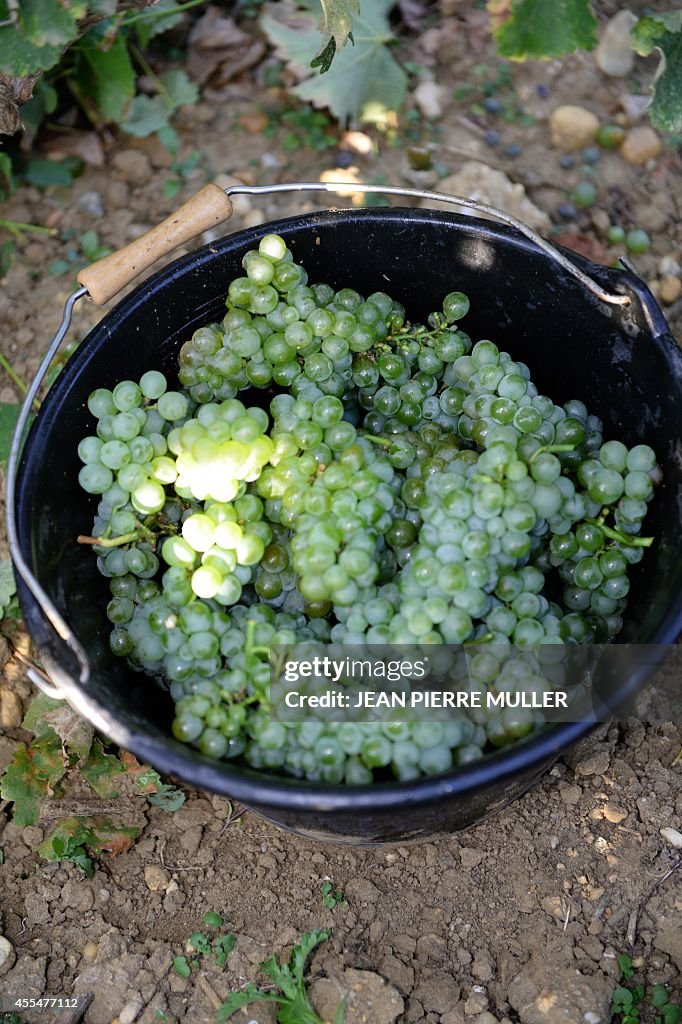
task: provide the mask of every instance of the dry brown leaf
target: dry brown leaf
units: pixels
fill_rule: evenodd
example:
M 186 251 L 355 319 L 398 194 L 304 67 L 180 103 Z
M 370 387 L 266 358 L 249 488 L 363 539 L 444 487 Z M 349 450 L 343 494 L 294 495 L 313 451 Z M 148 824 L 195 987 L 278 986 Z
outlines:
M 189 75 L 202 86 L 210 80 L 213 87 L 220 87 L 259 62 L 265 56 L 266 48 L 263 41 L 243 31 L 232 18 L 224 15 L 218 8 L 209 7 L 193 28 L 189 36 L 189 45 L 186 65 Z
M 102 142 L 98 135 L 94 132 L 83 132 L 51 138 L 47 140 L 44 147 L 47 155 L 52 159 L 58 160 L 67 157 L 76 157 L 89 167 L 101 168 L 105 166 L 105 154 Z

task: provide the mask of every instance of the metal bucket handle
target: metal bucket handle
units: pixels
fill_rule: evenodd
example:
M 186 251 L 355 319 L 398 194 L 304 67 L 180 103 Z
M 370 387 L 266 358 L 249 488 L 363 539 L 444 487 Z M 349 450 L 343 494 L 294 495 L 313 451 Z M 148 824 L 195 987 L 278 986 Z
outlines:
M 312 191 L 335 193 L 359 192 L 392 195 L 445 203 L 470 209 L 494 218 L 516 229 L 603 302 L 613 305 L 627 306 L 632 302 L 629 296 L 605 291 L 552 245 L 525 224 L 508 214 L 480 201 L 450 194 L 410 188 L 356 183 L 326 183 L 317 181 L 258 186 L 236 185 L 224 189 L 209 183 L 162 222 L 122 249 L 97 261 L 78 273 L 80 286 L 66 301 L 61 322 L 22 403 L 12 440 L 7 469 L 6 512 L 9 547 L 15 569 L 55 631 L 76 656 L 80 667 L 80 683 L 86 686 L 90 675 L 90 664 L 85 651 L 53 602 L 41 586 L 23 556 L 18 542 L 15 505 L 15 488 L 22 442 L 34 400 L 43 381 L 70 326 L 76 302 L 87 295 L 98 305 L 108 301 L 143 271 L 183 243 L 229 219 L 233 210 L 230 196 Z M 62 699 L 63 695 L 58 687 L 48 685 L 42 672 L 29 668 L 26 672 L 32 681 L 51 698 Z

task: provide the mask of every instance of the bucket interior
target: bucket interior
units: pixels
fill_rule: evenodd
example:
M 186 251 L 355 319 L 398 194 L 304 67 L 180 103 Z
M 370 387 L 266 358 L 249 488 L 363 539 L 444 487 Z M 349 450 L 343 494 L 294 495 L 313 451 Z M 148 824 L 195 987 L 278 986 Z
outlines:
M 76 535 L 90 532 L 97 499 L 84 494 L 78 484 L 77 442 L 95 429 L 86 402 L 90 392 L 157 367 L 173 379 L 177 350 L 198 326 L 222 319 L 228 283 L 241 273 L 241 258 L 270 229 L 281 234 L 312 281 L 356 288 L 363 296 L 380 289 L 403 303 L 411 320 L 423 320 L 450 290 L 462 290 L 471 297 L 471 310 L 461 325 L 476 340 L 487 338 L 529 365 L 534 383 L 559 404 L 576 397 L 604 420 L 604 437 L 652 445 L 664 467 L 664 479 L 652 504 L 645 528 L 657 541 L 631 573 L 632 587 L 622 641 L 640 644 L 674 643 L 682 620 L 682 567 L 678 552 L 682 526 L 680 439 L 682 435 L 682 357 L 644 286 L 631 273 L 597 268 L 571 253 L 579 267 L 588 270 L 607 289 L 626 290 L 633 300 L 629 308 L 605 305 L 519 233 L 478 219 L 418 210 L 380 209 L 335 212 L 294 218 L 231 235 L 178 260 L 139 287 L 111 311 L 79 347 L 50 390 L 25 444 L 17 487 L 17 518 L 20 546 L 36 577 L 75 633 L 92 664 L 86 703 L 101 713 L 97 725 L 114 723 L 129 736 L 142 736 L 159 751 L 172 752 L 173 763 L 160 766 L 191 778 L 191 766 L 207 762 L 199 753 L 170 739 L 172 699 L 151 680 L 108 653 L 107 581 L 98 574 L 91 550 L 76 544 Z M 76 661 L 47 624 L 25 587 L 20 587 L 24 611 L 39 654 L 53 677 L 70 691 L 78 687 Z M 227 765 L 224 772 L 255 778 L 259 774 Z M 499 767 L 510 759 L 503 752 L 490 760 Z

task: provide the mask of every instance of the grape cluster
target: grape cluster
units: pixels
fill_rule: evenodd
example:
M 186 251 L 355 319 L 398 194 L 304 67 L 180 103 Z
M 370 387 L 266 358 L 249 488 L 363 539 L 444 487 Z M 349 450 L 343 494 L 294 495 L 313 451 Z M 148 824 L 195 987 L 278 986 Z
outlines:
M 269 700 L 273 653 L 298 644 L 344 644 L 370 651 L 378 645 L 414 645 L 419 650 L 465 645 L 469 689 L 547 692 L 560 683 L 562 647 L 611 640 L 621 630 L 629 587 L 628 570 L 651 542 L 640 531 L 660 473 L 650 447 L 603 439 L 602 423 L 577 399 L 560 406 L 537 390 L 528 367 L 486 339 L 474 343 L 459 323 L 470 309 L 467 296 L 452 290 L 424 325 L 408 323 L 403 306 L 382 291 L 363 299 L 355 290 L 309 283 L 280 236 L 268 235 L 243 260 L 245 275 L 230 282 L 224 320 L 198 329 L 179 351 L 178 391 L 156 370 L 92 393 L 87 406 L 97 421 L 96 432 L 79 443 L 81 486 L 100 500 L 90 542 L 110 588 L 111 649 L 169 689 L 176 706 L 173 734 L 213 758 L 243 758 L 250 766 L 330 783 L 365 784 L 388 774 L 403 780 L 446 771 L 520 739 L 543 724 L 537 712 L 521 709 L 458 712 L 437 722 L 379 714 L 370 721 L 274 721 Z M 249 408 L 236 396 L 248 390 Z

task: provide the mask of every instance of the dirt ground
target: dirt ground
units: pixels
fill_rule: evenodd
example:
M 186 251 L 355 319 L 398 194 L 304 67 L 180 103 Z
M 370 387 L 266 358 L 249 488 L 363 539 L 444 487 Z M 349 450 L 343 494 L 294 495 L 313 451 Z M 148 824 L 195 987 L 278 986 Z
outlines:
M 20 829 L 0 802 L 0 930 L 13 949 L 0 971 L 0 995 L 13 998 L 93 992 L 85 1024 L 208 1023 L 227 992 L 257 978 L 259 962 L 290 947 L 302 932 L 330 926 L 334 936 L 315 953 L 310 968 L 314 1001 L 330 1022 L 342 994 L 349 994 L 346 1024 L 498 1024 L 599 1024 L 610 1020 L 610 996 L 619 975 L 618 954 L 633 955 L 637 980 L 667 984 L 671 993 L 682 996 L 682 853 L 660 830 L 681 827 L 681 720 L 671 695 L 680 676 L 667 674 L 645 693 L 628 718 L 610 724 L 561 759 L 531 792 L 495 817 L 458 835 L 410 847 L 359 849 L 315 844 L 279 830 L 247 812 L 237 821 L 228 800 L 190 789 L 184 806 L 173 814 L 147 807 L 142 836 L 126 854 L 101 858 L 91 881 L 73 864 L 39 863 L 34 852 L 49 822 Z M 1 349 L 24 380 L 35 372 L 82 260 L 76 240 L 93 228 L 104 246 L 117 249 L 157 222 L 206 181 L 231 177 L 255 184 L 316 178 L 327 170 L 356 180 L 435 187 L 473 158 L 523 186 L 545 233 L 607 265 L 625 251 L 605 237 L 610 223 L 649 231 L 652 249 L 630 259 L 659 296 L 675 334 L 682 338 L 680 156 L 670 138 L 642 165 L 610 150 L 586 170 L 579 153 L 572 168 L 550 141 L 548 117 L 562 102 L 584 105 L 604 123 L 642 126 L 631 97 L 642 91 L 655 65 L 639 60 L 626 80 L 604 76 L 590 54 L 512 69 L 496 93 L 509 117 L 482 108 L 483 84 L 500 72 L 478 9 L 414 35 L 406 54 L 444 85 L 440 115 L 429 122 L 418 109 L 388 133 L 372 129 L 361 135 L 328 128 L 338 141 L 329 149 L 283 147 L 285 96 L 268 85 L 263 64 L 180 112 L 181 155 L 200 154 L 196 167 L 179 175 L 180 191 L 170 200 L 163 183 L 178 176 L 168 153 L 155 141 L 107 139 L 101 166 L 87 165 L 70 189 L 21 187 L 5 205 L 2 217 L 56 227 L 56 237 L 19 243 L 0 295 Z M 171 967 L 207 911 L 218 911 L 238 940 L 223 969 L 204 959 L 187 980 Z M 29 687 L 17 665 L 5 663 L 0 769 L 26 734 L 18 727 Z M 318 207 L 317 196 L 239 200 L 233 230 Z M 588 209 L 566 210 L 573 187 L 587 176 L 598 188 L 598 202 Z M 72 337 L 79 338 L 106 312 L 85 301 L 76 310 Z M 413 171 L 405 151 L 414 143 L 432 147 L 434 169 Z M 257 1005 L 235 1015 L 235 1021 L 269 1024 L 275 1016 Z M 324 879 L 346 900 L 331 910 L 321 900 Z M 0 376 L 0 401 L 16 401 L 14 385 Z M 52 1019 L 47 1010 L 22 1013 L 26 1022 Z M 68 260 L 66 273 L 52 273 L 56 259 Z

